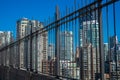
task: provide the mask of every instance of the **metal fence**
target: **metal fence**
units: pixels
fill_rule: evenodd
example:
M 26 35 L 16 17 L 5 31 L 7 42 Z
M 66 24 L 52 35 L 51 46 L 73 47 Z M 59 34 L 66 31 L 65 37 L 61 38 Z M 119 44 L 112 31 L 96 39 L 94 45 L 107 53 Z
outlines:
M 22 38 L 10 44 L 5 46 L 0 49 L 0 65 L 11 67 L 23 70 L 25 70 L 33 72 L 46 74 L 50 75 L 55 76 L 62 79 L 64 78 L 69 79 L 92 80 L 105 80 L 109 79 L 113 80 L 113 78 L 118 79 L 119 58 L 119 54 L 120 50 L 118 49 L 120 44 L 117 40 L 116 36 L 118 35 L 119 38 L 119 31 L 116 29 L 119 29 L 119 18 L 117 18 L 117 17 L 120 12 L 116 10 L 120 3 L 119 0 L 87 0 L 86 4 L 85 1 L 86 0 L 81 0 L 81 4 L 76 7 L 76 2 L 74 8 L 70 9 L 71 8 L 66 8 L 65 16 L 63 16 L 60 12 L 58 7 L 56 7 L 56 12 L 54 17 L 54 21 L 52 21 L 50 17 L 47 23 L 49 23 L 43 26 L 46 26 L 38 30 L 33 30 L 32 25 L 30 25 L 30 30 L 28 34 Z M 111 74 L 115 72 L 117 77 L 113 77 L 116 76 Z M 103 43 L 107 42 L 107 48 L 106 45 Z

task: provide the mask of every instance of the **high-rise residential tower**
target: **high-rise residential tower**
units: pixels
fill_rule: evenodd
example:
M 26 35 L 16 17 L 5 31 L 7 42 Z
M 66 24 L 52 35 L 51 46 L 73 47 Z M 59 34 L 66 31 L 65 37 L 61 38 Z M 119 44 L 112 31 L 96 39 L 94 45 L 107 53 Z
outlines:
M 48 60 L 56 59 L 55 58 L 55 45 L 53 44 L 49 44 L 48 47 Z
M 12 64 L 13 61 L 14 63 L 14 59 L 12 58 L 11 57 L 15 56 L 13 55 L 14 53 L 13 54 L 14 47 L 7 47 L 6 52 L 4 50 L 3 55 L 4 56 L 0 56 L 0 62 L 1 62 L 5 63 L 2 65 L 7 66 L 13 65 Z M 11 31 L 0 31 L 0 48 L 4 47 L 8 45 L 12 42 L 13 42 L 13 36 Z M 11 60 L 9 59 L 11 58 Z M 12 62 L 10 61 L 12 60 Z M 11 49 L 11 50 L 10 51 L 10 49 Z
M 21 41 L 18 47 L 18 53 L 19 51 L 18 56 L 21 56 L 18 59 L 19 64 L 18 62 L 18 64 L 20 68 L 26 69 L 30 69 L 30 67 L 33 71 L 37 71 L 41 72 L 42 70 L 42 60 L 47 60 L 47 40 L 48 42 L 47 36 L 47 32 L 41 33 L 39 32 L 41 31 L 37 31 L 43 28 L 43 23 L 40 22 L 36 20 L 30 20 L 26 18 L 23 18 L 17 21 L 17 39 L 20 39 L 26 37 L 24 36 L 28 36 L 28 37 Z M 33 33 L 36 32 L 36 34 L 34 35 L 31 34 Z
M 25 31 L 26 27 L 30 27 L 29 20 L 27 18 L 23 18 L 17 21 L 17 40 L 18 40 L 25 37 L 26 35 L 25 33 L 26 29 Z M 25 45 L 24 47 L 25 43 L 24 41 L 21 41 L 18 48 L 19 48 L 18 51 L 19 49 L 18 54 L 19 58 L 18 59 L 18 63 L 17 63 L 19 68 L 25 68 L 25 55 L 24 57 L 25 53 Z
M 72 61 L 72 48 L 73 50 L 72 45 L 73 41 L 72 34 L 73 36 L 72 31 L 64 31 L 66 32 L 61 32 L 60 37 L 60 60 L 67 60 Z
M 60 35 L 60 75 L 69 76 L 70 77 L 71 76 L 71 72 L 69 68 L 67 67 L 69 67 L 71 62 L 72 62 L 73 58 L 73 54 L 72 56 L 73 52 L 73 48 L 72 47 L 73 41 L 72 34 L 73 36 L 72 31 L 63 31 L 65 32 L 61 32 Z
M 96 78 L 98 79 L 99 77 L 98 76 L 100 73 L 100 59 L 99 44 L 99 29 L 98 25 L 99 25 L 97 21 L 98 20 L 90 20 L 88 21 L 84 21 L 81 23 L 80 34 L 80 49 L 81 47 L 80 52 L 81 53 L 80 56 L 81 60 L 80 65 L 81 71 L 80 69 L 81 73 L 81 79 L 84 80 L 92 80 L 90 79 L 95 80 Z M 88 71 L 90 72 L 87 72 Z

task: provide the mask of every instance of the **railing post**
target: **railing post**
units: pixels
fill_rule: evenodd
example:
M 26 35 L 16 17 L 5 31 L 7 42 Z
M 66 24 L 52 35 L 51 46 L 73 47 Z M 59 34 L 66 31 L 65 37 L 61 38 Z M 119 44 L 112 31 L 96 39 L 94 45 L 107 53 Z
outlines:
M 104 80 L 104 60 L 103 47 L 103 39 L 102 26 L 102 15 L 101 6 L 100 8 L 102 0 L 98 0 L 98 16 L 99 30 L 99 45 L 100 59 L 100 79 L 103 80 Z
M 31 25 L 30 23 L 30 30 L 31 28 L 30 33 L 30 71 L 33 71 L 32 66 L 32 23 L 30 21 Z
M 55 47 L 56 45 L 55 51 L 56 65 L 56 70 L 55 68 L 56 76 L 60 76 L 59 75 L 60 73 L 60 69 L 59 71 L 60 68 L 60 64 L 59 66 L 60 62 L 59 55 L 60 57 L 59 47 L 60 43 L 59 45 L 59 36 L 60 32 L 59 34 L 58 22 L 56 22 L 55 25 Z M 57 21 L 59 18 L 59 11 L 58 6 L 56 7 L 55 20 Z M 57 78 L 58 78 L 59 77 L 57 77 Z

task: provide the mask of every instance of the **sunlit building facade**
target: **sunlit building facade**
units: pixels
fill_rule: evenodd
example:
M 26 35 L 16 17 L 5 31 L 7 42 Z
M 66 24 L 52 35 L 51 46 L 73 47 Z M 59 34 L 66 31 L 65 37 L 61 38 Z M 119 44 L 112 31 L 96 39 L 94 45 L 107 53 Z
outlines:
M 100 64 L 100 59 L 99 44 L 99 29 L 97 20 L 91 20 L 89 21 L 84 21 L 81 23 L 80 34 L 80 49 L 81 47 L 80 52 L 80 61 L 81 59 L 80 64 L 81 71 L 80 69 L 81 73 L 80 71 L 81 75 L 81 79 L 84 80 L 90 80 L 92 79 L 93 80 L 101 78 L 99 77 L 100 71 L 100 66 L 99 68 Z
M 17 39 L 20 39 L 26 37 L 24 36 L 29 36 L 29 37 L 26 38 L 22 41 L 21 41 L 19 46 L 18 47 L 19 53 L 17 54 L 21 56 L 18 58 L 18 62 L 19 68 L 26 69 L 30 69 L 30 65 L 32 64 L 32 67 L 31 67 L 34 72 L 42 72 L 42 61 L 43 59 L 46 60 L 48 59 L 47 50 L 47 44 L 48 46 L 47 42 L 48 40 L 47 36 L 47 32 L 46 32 L 42 34 L 41 35 L 39 30 L 37 33 L 37 34 L 34 35 L 34 37 L 32 37 L 32 33 L 36 32 L 38 30 L 42 29 L 43 27 L 43 23 L 40 22 L 36 20 L 30 20 L 26 18 L 23 18 L 17 21 Z M 30 36 L 31 34 L 31 36 L 30 37 L 29 34 Z M 33 59 L 30 59 L 31 58 Z M 30 61 L 31 60 L 33 61 Z
M 6 49 L 6 53 L 5 51 L 1 52 L 4 53 L 1 57 L 0 55 L 0 62 L 5 66 L 9 66 L 13 64 L 11 63 L 15 61 L 12 59 L 14 52 L 13 54 L 14 47 L 10 47 Z M 8 45 L 12 42 L 13 42 L 14 39 L 13 38 L 12 32 L 10 31 L 0 31 L 0 48 L 4 47 Z M 11 49 L 11 50 L 10 51 L 10 49 Z M 6 57 L 6 55 L 7 55 L 7 56 Z M 5 59 L 6 59 L 6 60 L 5 61 Z M 13 60 L 10 60 L 11 59 Z

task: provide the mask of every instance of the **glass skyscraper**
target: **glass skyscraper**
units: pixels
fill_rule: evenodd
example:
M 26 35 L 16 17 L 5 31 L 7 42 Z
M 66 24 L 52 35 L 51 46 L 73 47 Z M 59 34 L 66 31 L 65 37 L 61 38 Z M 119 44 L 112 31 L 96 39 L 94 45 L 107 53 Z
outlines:
M 92 80 L 90 79 L 95 80 L 96 78 L 96 76 L 98 76 L 100 72 L 100 67 L 99 69 L 100 65 L 100 60 L 99 45 L 99 28 L 97 20 L 91 20 L 87 21 L 83 21 L 81 24 L 80 31 L 80 54 L 81 52 L 80 57 L 80 61 L 81 59 L 80 63 L 81 79 L 84 80 Z M 97 78 L 98 80 L 98 77 Z
M 60 35 L 60 40 L 61 38 L 60 43 L 60 60 L 67 60 L 72 61 L 72 45 L 73 41 L 72 36 L 72 31 L 64 31 L 66 32 L 62 32 Z

